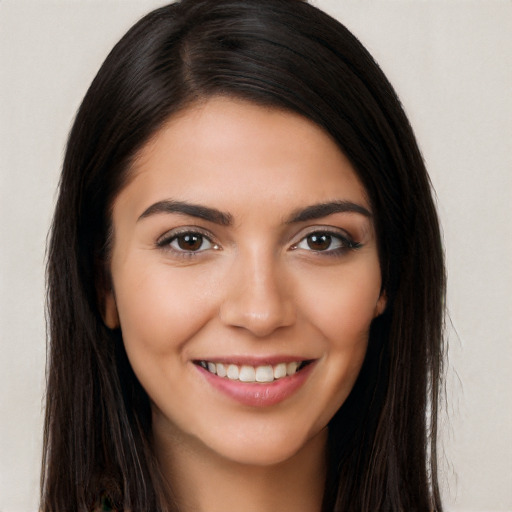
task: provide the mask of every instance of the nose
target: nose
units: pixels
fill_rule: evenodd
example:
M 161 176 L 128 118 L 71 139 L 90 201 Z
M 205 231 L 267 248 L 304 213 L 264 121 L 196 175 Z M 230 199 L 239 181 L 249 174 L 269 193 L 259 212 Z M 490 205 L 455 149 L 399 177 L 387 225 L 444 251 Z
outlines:
M 220 318 L 225 325 L 245 329 L 253 335 L 260 338 L 268 336 L 279 328 L 291 326 L 295 322 L 296 312 L 290 281 L 281 267 L 272 256 L 266 256 L 254 250 L 254 253 L 237 258 L 225 282 L 226 288 L 220 310 Z

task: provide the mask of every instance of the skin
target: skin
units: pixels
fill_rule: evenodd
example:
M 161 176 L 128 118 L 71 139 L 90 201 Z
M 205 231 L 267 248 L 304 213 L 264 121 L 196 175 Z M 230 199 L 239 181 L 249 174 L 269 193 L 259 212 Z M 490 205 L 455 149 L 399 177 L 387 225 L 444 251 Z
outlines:
M 133 177 L 116 198 L 113 209 L 114 242 L 110 262 L 112 289 L 106 296 L 105 321 L 110 328 L 121 327 L 128 357 L 152 404 L 155 449 L 163 471 L 171 485 L 183 510 L 203 511 L 320 510 L 325 476 L 326 425 L 351 391 L 365 356 L 370 323 L 385 307 L 377 249 L 369 202 L 353 168 L 331 138 L 320 127 L 295 114 L 218 96 L 193 106 L 171 119 L 140 152 L 132 170 Z M 195 362 L 202 360 L 227 361 L 241 357 L 313 360 L 303 384 L 279 403 L 259 407 L 243 404 L 215 388 Z M 182 212 L 157 211 L 150 206 L 163 201 L 186 202 L 223 211 L 229 226 Z M 355 205 L 362 210 L 324 213 L 318 218 L 289 221 L 311 205 L 344 201 Z M 202 236 L 192 250 L 184 250 L 184 233 L 194 232 Z M 332 233 L 324 245 L 311 244 L 311 234 Z

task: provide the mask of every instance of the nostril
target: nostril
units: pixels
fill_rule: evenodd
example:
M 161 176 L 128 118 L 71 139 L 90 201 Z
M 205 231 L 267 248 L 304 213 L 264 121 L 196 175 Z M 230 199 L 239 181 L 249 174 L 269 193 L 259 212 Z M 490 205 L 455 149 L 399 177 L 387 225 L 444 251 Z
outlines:
M 289 326 L 293 323 L 293 314 L 287 311 L 282 306 L 272 311 L 256 311 L 245 308 L 241 303 L 226 307 L 225 306 L 221 316 L 222 321 L 227 325 L 248 330 L 254 335 L 258 337 L 264 337 L 269 335 L 278 329 Z
M 288 289 L 289 282 L 284 274 L 278 271 L 274 257 L 259 251 L 249 254 L 245 252 L 237 260 L 223 284 L 224 299 L 220 306 L 220 319 L 226 325 L 246 329 L 258 337 L 263 337 L 282 327 L 292 325 L 295 320 L 295 311 L 293 294 Z

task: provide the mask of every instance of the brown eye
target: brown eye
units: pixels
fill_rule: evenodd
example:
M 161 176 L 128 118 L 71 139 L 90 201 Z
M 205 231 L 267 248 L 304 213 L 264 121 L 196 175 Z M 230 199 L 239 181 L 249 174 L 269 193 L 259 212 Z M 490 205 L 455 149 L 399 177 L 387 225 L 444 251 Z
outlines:
M 181 253 L 197 253 L 212 249 L 218 249 L 218 246 L 213 244 L 211 240 L 203 234 L 196 232 L 184 232 L 165 238 L 158 243 L 159 247 L 165 248 L 166 247 L 170 248 L 176 252 Z
M 197 251 L 202 248 L 204 236 L 197 234 L 183 234 L 185 235 L 180 235 L 176 237 L 176 241 L 178 246 L 181 250 L 190 251 Z
M 315 233 L 308 236 L 306 240 L 307 240 L 307 244 L 310 249 L 314 251 L 325 251 L 331 248 L 332 240 L 331 235 L 324 233 Z
M 324 231 L 320 231 L 311 232 L 299 241 L 296 245 L 292 246 L 292 249 L 307 251 L 318 253 L 322 253 L 326 255 L 335 255 L 342 254 L 352 249 L 357 249 L 362 245 L 354 241 L 346 235 L 336 232 Z

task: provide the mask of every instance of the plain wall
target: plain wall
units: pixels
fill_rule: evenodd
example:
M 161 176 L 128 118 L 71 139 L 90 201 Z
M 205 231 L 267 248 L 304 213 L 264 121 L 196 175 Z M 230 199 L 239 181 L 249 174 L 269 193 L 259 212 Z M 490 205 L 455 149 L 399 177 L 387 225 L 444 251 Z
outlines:
M 447 369 L 447 400 L 441 435 L 443 492 L 448 511 L 512 511 L 512 50 L 512 2 L 508 0 L 455 1 L 319 0 L 314 3 L 339 19 L 360 38 L 381 65 L 398 92 L 415 129 L 435 188 L 444 232 L 449 280 L 448 301 L 451 323 L 448 327 L 450 348 Z M 37 511 L 42 432 L 42 399 L 44 391 L 45 341 L 44 304 L 44 259 L 46 234 L 49 226 L 66 138 L 75 112 L 89 84 L 110 48 L 136 19 L 161 3 L 154 0 L 123 1 L 104 0 L 18 1 L 0 0 L 0 501 L 0 512 Z

